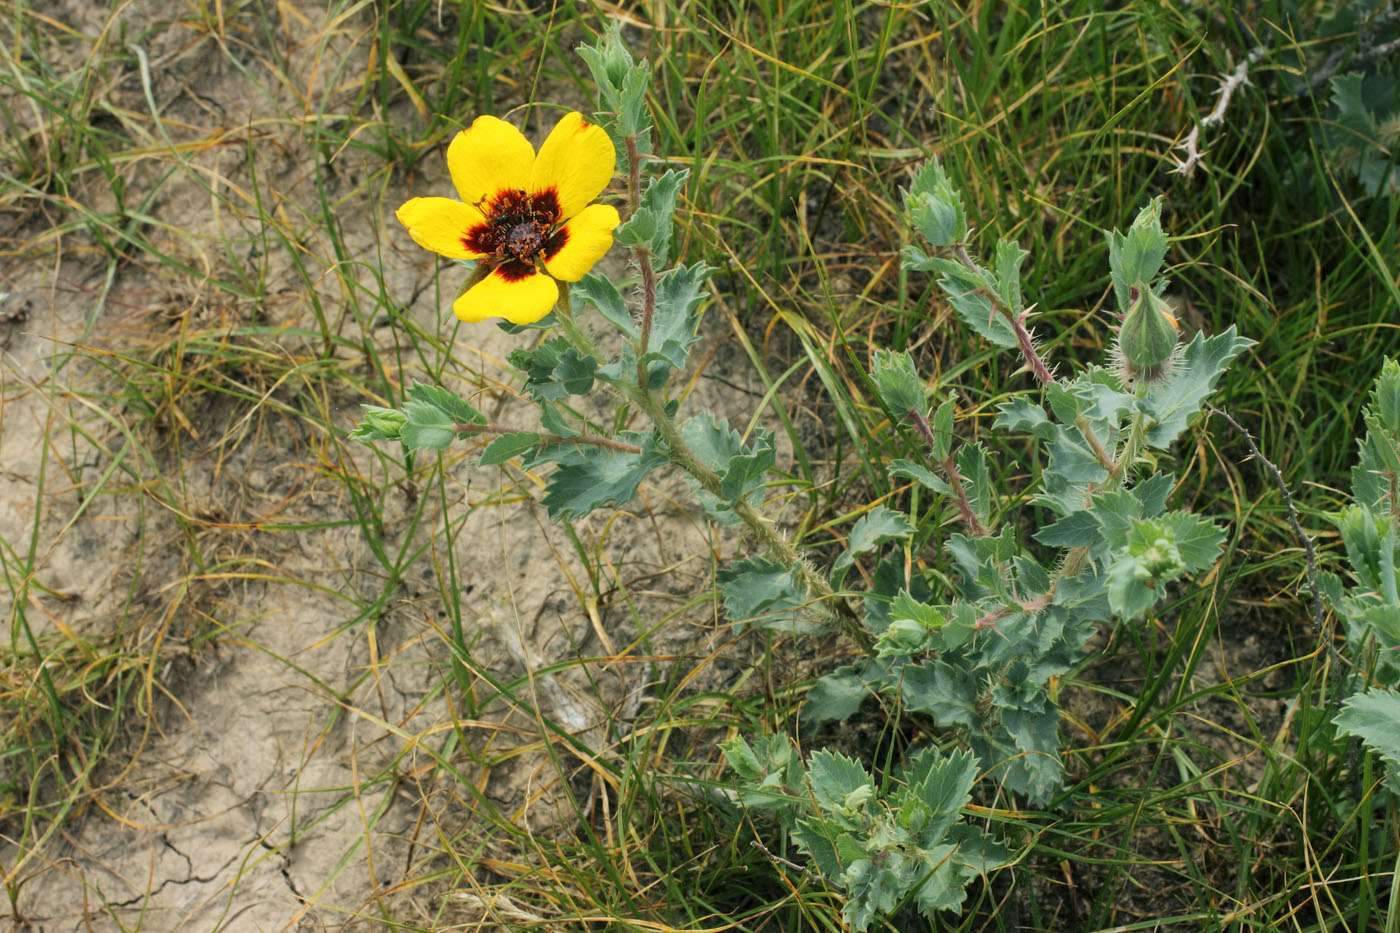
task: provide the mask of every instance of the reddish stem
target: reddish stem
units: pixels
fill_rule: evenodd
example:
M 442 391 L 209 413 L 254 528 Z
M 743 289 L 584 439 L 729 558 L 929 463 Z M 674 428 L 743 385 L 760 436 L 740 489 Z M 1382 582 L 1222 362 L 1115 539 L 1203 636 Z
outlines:
M 976 537 L 986 537 L 989 531 L 974 511 L 963 487 L 960 474 L 956 466 L 951 452 L 939 461 L 962 517 Z M 931 448 L 936 449 L 935 438 L 931 428 L 922 414 L 914 409 L 910 409 L 908 415 Z

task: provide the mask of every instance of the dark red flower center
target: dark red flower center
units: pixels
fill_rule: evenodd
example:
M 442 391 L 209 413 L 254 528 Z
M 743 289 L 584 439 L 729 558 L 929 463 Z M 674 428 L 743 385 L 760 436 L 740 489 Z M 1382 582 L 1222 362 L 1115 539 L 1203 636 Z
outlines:
M 485 215 L 486 221 L 469 230 L 463 240 L 468 249 L 500 261 L 530 264 L 541 253 L 560 219 L 558 198 L 553 189 L 532 194 L 520 189 L 501 190 L 489 199 L 477 205 Z

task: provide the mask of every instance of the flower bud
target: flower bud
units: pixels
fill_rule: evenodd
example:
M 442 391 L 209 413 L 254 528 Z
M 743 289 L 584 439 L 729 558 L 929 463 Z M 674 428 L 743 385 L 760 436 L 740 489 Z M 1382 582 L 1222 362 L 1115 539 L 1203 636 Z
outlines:
M 1178 339 L 1178 325 L 1175 318 L 1166 309 L 1166 302 L 1156 295 L 1142 282 L 1135 287 L 1137 296 L 1124 319 L 1119 336 L 1120 351 L 1127 364 L 1135 370 L 1150 372 L 1168 361 L 1176 347 Z
M 880 636 L 876 644 L 877 656 L 882 657 L 911 655 L 922 650 L 927 638 L 927 631 L 918 621 L 910 619 L 895 619 Z
M 405 413 L 395 409 L 363 404 L 364 420 L 350 436 L 358 440 L 396 440 L 401 438 L 401 431 L 407 420 Z

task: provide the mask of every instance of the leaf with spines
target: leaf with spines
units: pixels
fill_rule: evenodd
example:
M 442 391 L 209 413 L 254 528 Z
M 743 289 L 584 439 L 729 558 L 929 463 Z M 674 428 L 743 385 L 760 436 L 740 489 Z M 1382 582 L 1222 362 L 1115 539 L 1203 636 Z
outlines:
M 819 750 L 812 754 L 807 765 L 807 777 L 816 802 L 824 810 L 847 822 L 853 827 L 857 824 L 857 812 L 862 804 L 869 799 L 874 790 L 870 776 L 860 764 L 843 755 L 825 750 Z
M 1225 536 L 1224 532 L 1208 521 L 1185 511 L 1175 511 L 1147 520 L 1129 519 L 1126 540 L 1116 544 L 1121 537 L 1116 531 L 1110 544 L 1115 550 L 1108 571 L 1108 595 L 1114 611 L 1126 618 L 1137 618 L 1163 596 L 1165 585 L 1186 573 L 1210 567 L 1217 557 Z
M 942 495 L 951 495 L 951 489 L 945 480 L 926 468 L 907 459 L 897 459 L 890 462 L 888 471 L 891 476 L 896 478 L 912 480 Z
M 999 282 L 983 269 L 972 270 L 952 260 L 932 259 L 929 264 L 943 274 L 938 284 L 965 324 L 990 343 L 1003 348 L 1019 348 L 1019 339 L 1014 328 L 998 308 L 994 298 L 998 293 Z
M 659 270 L 667 265 L 674 226 L 674 214 L 680 191 L 690 174 L 687 169 L 671 169 L 662 175 L 651 178 L 634 214 L 614 232 L 617 242 L 626 245 L 644 245 L 649 252 L 653 268 Z
M 945 836 L 971 798 L 971 789 L 978 775 L 976 760 L 968 752 L 960 751 L 944 757 L 934 749 L 924 748 L 909 759 L 905 767 L 907 784 L 905 792 L 894 799 L 896 807 L 903 809 L 916 801 L 926 807 L 929 815 L 918 830 L 922 845 L 928 847 L 943 842 Z
M 748 624 L 794 632 L 812 632 L 826 629 L 827 623 L 812 606 L 794 570 L 766 558 L 747 558 L 720 569 L 714 577 L 723 595 L 726 612 L 731 623 L 737 627 Z
M 763 485 L 776 462 L 776 454 L 771 434 L 760 429 L 752 446 L 746 446 L 737 432 L 730 430 L 727 420 L 719 419 L 707 411 L 692 418 L 681 427 L 681 437 L 694 456 L 720 478 L 721 492 L 718 498 L 692 479 L 692 485 L 710 517 L 726 524 L 734 524 L 740 521 L 733 509 L 741 500 L 755 507 L 760 503 Z
M 713 270 L 702 261 L 689 266 L 679 266 L 659 276 L 656 283 L 656 298 L 649 349 L 644 359 L 653 368 L 660 367 L 665 371 L 683 369 L 690 348 L 698 339 L 697 332 L 699 317 L 695 309 L 705 294 L 702 287 Z
M 611 323 L 626 335 L 633 338 L 637 337 L 637 330 L 630 313 L 618 289 L 609 279 L 590 273 L 571 286 L 571 302 L 575 305 L 574 310 L 577 315 L 579 309 L 577 305 L 579 300 L 593 306 Z
M 871 356 L 870 376 L 882 401 L 894 418 L 902 420 L 912 412 L 923 417 L 927 407 L 924 384 L 916 369 L 911 355 L 906 351 L 894 351 L 877 348 Z
M 538 402 L 557 401 L 570 395 L 582 395 L 591 391 L 598 367 L 597 359 L 583 355 L 562 336 L 544 341 L 533 349 L 515 349 L 509 356 L 510 363 L 527 375 L 523 389 Z
M 1023 310 L 1023 302 L 1020 277 L 1021 267 L 1030 254 L 1013 241 L 1002 239 L 997 242 L 993 261 L 997 285 L 997 292 L 1004 306 L 1013 313 L 1018 313 Z
M 1142 401 L 1142 407 L 1150 419 L 1146 438 L 1148 445 L 1161 449 L 1168 447 L 1187 427 L 1192 416 L 1199 412 L 1206 398 L 1212 393 L 1219 378 L 1238 355 L 1253 345 L 1254 341 L 1240 337 L 1232 324 L 1225 332 L 1208 338 L 1198 332 L 1190 344 L 1181 350 L 1168 377 L 1151 385 Z
M 904 191 L 904 203 L 915 228 L 930 244 L 940 247 L 947 247 L 965 242 L 968 235 L 966 212 L 959 193 L 937 159 L 931 157 L 922 167 L 909 188 Z
M 832 584 L 839 588 L 856 556 L 872 550 L 887 541 L 907 537 L 915 530 L 905 515 L 884 506 L 876 506 L 859 519 L 852 528 L 847 548 L 832 565 Z
M 622 432 L 617 439 L 641 447 L 638 453 L 582 443 L 555 444 L 540 449 L 532 462 L 555 461 L 558 465 L 547 483 L 543 502 L 552 520 L 568 520 L 583 516 L 604 505 L 621 506 L 633 500 L 641 483 L 652 470 L 666 462 L 666 457 L 656 449 L 652 435 L 635 432 Z
M 651 71 L 646 60 L 636 63 L 622 39 L 616 24 L 610 24 L 594 46 L 581 45 L 575 50 L 588 66 L 602 102 L 613 113 L 601 115 L 608 118 L 604 124 L 613 140 L 619 168 L 626 171 L 626 136 L 638 137 L 640 151 L 647 151 L 645 140 L 651 124 L 645 105 L 645 96 L 650 80 Z

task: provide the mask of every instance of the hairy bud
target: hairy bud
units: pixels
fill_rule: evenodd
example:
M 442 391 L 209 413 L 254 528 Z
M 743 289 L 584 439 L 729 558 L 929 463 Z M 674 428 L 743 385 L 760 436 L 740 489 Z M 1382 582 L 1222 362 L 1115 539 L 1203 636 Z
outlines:
M 1119 332 L 1119 351 L 1127 375 L 1134 379 L 1156 379 L 1162 374 L 1177 345 L 1179 327 L 1175 318 L 1167 309 L 1166 302 L 1155 294 L 1142 282 L 1134 288 L 1136 296 L 1125 317 Z

